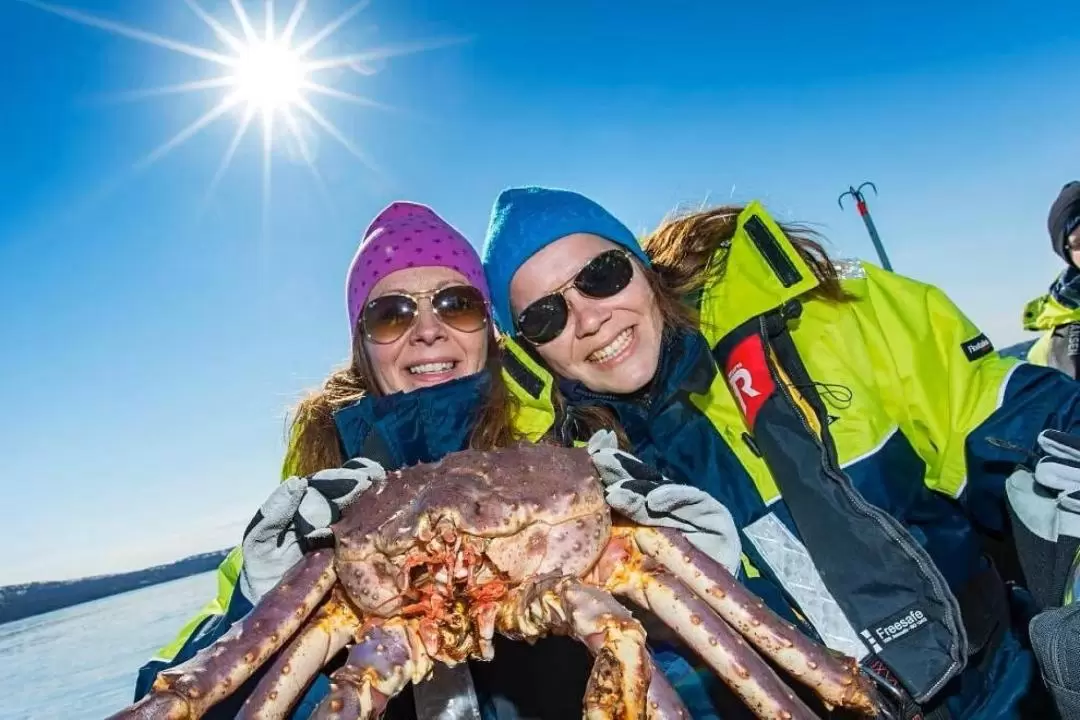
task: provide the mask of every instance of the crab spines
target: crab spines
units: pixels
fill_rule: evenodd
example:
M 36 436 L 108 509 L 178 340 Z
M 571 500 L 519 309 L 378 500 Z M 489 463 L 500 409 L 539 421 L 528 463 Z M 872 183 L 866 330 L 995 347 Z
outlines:
M 311 619 L 277 656 L 250 696 L 245 701 L 237 716 L 238 720 L 276 720 L 288 717 L 292 706 L 303 694 L 324 665 L 352 639 L 360 624 L 340 589 L 335 588 Z
M 670 529 L 637 527 L 631 533 L 640 550 L 657 561 L 695 592 L 699 597 L 764 655 L 789 674 L 817 694 L 828 707 L 842 707 L 873 716 L 879 712 L 881 701 L 876 690 L 860 672 L 854 659 L 834 652 L 812 641 L 772 611 L 759 599 L 754 596 L 725 569 L 696 548 L 678 532 Z
M 433 666 L 409 622 L 400 618 L 366 628 L 352 648 L 344 665 L 330 675 L 330 692 L 313 713 L 312 720 L 366 720 L 380 717 L 389 701 L 398 694 L 411 682 L 419 682 L 428 676 Z

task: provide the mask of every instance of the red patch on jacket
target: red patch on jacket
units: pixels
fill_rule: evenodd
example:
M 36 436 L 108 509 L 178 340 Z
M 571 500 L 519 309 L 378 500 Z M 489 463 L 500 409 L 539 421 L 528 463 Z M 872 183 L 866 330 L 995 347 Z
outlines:
M 757 335 L 751 335 L 737 344 L 727 358 L 726 377 L 731 391 L 741 408 L 748 427 L 752 430 L 758 413 L 765 402 L 777 389 L 769 371 L 766 354 L 761 338 Z

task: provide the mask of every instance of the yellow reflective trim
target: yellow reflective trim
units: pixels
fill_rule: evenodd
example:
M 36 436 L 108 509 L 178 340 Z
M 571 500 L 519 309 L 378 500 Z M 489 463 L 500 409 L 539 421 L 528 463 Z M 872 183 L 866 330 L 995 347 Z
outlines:
M 555 416 L 552 398 L 553 377 L 511 338 L 505 335 L 502 339 L 503 350 L 511 353 L 516 360 L 542 383 L 542 390 L 539 398 L 535 398 L 505 369 L 501 372 L 507 386 L 515 401 L 512 423 L 514 428 L 532 442 L 537 442 L 554 426 Z
M 198 612 L 179 632 L 173 641 L 161 648 L 155 655 L 154 660 L 168 662 L 172 660 L 188 641 L 198 626 L 209 617 L 225 614 L 240 574 L 242 563 L 241 547 L 236 546 L 226 557 L 217 569 L 218 594 Z
M 1029 350 L 1026 357 L 1027 361 L 1035 365 L 1046 366 L 1050 365 L 1050 351 L 1052 343 L 1053 330 L 1049 330 L 1040 337 L 1032 346 Z
M 760 577 L 760 573 L 756 567 L 752 563 L 747 555 L 744 552 L 741 556 L 741 563 L 745 574 L 747 578 L 751 579 Z

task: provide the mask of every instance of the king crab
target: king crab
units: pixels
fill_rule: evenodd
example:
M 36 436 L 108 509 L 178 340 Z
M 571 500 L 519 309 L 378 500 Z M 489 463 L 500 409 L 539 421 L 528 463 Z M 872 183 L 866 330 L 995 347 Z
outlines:
M 550 633 L 571 635 L 586 645 L 595 658 L 583 703 L 586 718 L 686 718 L 690 715 L 649 656 L 644 628 L 614 596 L 622 596 L 654 614 L 694 649 L 758 718 L 817 718 L 761 656 L 769 660 L 815 694 L 826 709 L 841 708 L 869 717 L 879 713 L 879 695 L 852 659 L 818 645 L 776 616 L 724 569 L 674 531 L 614 522 L 587 450 L 523 444 L 495 452 L 465 451 L 393 473 L 359 498 L 333 527 L 337 547 L 311 551 L 227 634 L 187 662 L 160 673 L 148 695 L 112 718 L 199 718 L 268 663 L 272 664 L 243 705 L 239 718 L 284 718 L 323 666 L 342 649 L 351 646 L 345 663 L 331 674 L 331 689 L 313 718 L 379 718 L 392 696 L 428 677 L 437 661 L 452 666 L 472 658 L 491 660 L 493 633 L 531 642 Z

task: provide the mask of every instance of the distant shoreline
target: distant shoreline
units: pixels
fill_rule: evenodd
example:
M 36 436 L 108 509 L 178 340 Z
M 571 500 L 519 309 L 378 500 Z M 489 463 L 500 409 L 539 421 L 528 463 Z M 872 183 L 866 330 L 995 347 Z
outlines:
M 177 561 L 130 572 L 90 577 L 66 581 L 35 582 L 0 587 L 0 625 L 129 591 L 197 574 L 215 569 L 232 549 L 223 550 L 194 555 Z

